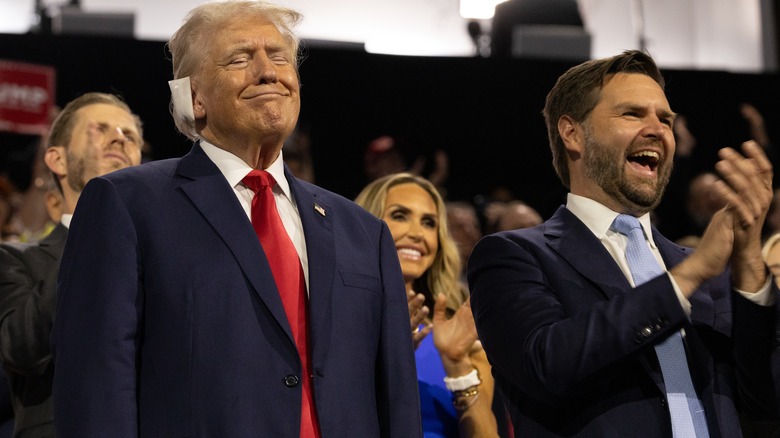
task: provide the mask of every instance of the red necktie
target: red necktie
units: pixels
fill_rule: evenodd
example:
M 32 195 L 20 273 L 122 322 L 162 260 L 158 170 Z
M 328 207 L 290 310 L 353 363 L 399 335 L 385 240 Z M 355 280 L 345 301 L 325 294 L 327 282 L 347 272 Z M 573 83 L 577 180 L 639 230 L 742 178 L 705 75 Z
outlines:
M 272 191 L 276 181 L 267 171 L 253 170 L 241 181 L 255 192 L 251 210 L 251 220 L 267 258 L 280 294 L 302 364 L 303 376 L 301 376 L 302 386 L 301 427 L 300 438 L 316 438 L 320 436 L 314 403 L 312 397 L 310 359 L 308 353 L 307 313 L 305 283 L 302 267 L 296 250 L 281 220 Z

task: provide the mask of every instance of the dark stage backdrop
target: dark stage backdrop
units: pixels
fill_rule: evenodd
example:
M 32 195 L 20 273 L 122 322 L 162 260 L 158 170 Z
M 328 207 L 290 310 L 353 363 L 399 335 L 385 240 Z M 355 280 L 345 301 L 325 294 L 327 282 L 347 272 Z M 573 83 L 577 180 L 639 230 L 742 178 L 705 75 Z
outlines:
M 300 70 L 302 86 L 301 126 L 311 137 L 317 183 L 352 199 L 365 182 L 362 170 L 362 153 L 368 141 L 385 133 L 398 136 L 414 147 L 408 153 L 428 157 L 430 164 L 434 150 L 446 150 L 450 160 L 450 174 L 446 184 L 450 199 L 472 199 L 498 185 L 505 185 L 548 217 L 564 200 L 564 191 L 553 172 L 541 111 L 546 93 L 570 64 L 537 60 L 382 56 L 367 54 L 357 49 L 309 45 Z M 121 94 L 142 118 L 154 160 L 180 156 L 190 149 L 189 140 L 176 132 L 168 108 L 171 66 L 164 42 L 101 37 L 23 35 L 0 35 L 0 58 L 51 65 L 57 69 L 57 101 L 60 106 L 85 91 L 106 91 Z M 751 102 L 765 115 L 772 137 L 780 139 L 776 126 L 780 120 L 780 76 L 704 71 L 665 70 L 668 95 L 674 111 L 686 115 L 698 142 L 693 166 L 702 169 L 711 167 L 718 147 L 737 145 L 748 137 L 747 126 L 738 113 L 739 102 Z

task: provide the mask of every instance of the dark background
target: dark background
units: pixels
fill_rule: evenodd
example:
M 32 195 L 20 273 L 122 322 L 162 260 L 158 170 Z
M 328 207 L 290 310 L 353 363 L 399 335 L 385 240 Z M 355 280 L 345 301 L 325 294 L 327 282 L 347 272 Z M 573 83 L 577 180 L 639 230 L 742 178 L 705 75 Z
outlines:
M 558 76 L 574 63 L 526 59 L 409 57 L 377 55 L 346 47 L 330 47 L 309 42 L 300 70 L 302 86 L 301 128 L 310 134 L 317 184 L 352 199 L 365 183 L 362 168 L 362 152 L 369 141 L 383 134 L 399 136 L 407 143 L 410 160 L 419 154 L 428 158 L 428 171 L 434 150 L 445 150 L 450 157 L 450 174 L 445 184 L 449 199 L 472 200 L 500 185 L 510 188 L 515 195 L 537 208 L 545 219 L 564 201 L 564 192 L 553 171 L 541 112 L 546 94 Z M 176 131 L 168 109 L 171 66 L 164 42 L 84 36 L 0 35 L 0 58 L 50 65 L 56 68 L 57 102 L 59 106 L 86 91 L 103 91 L 121 94 L 144 121 L 146 140 L 152 145 L 151 159 L 179 157 L 188 151 L 191 143 Z M 747 126 L 737 110 L 740 102 L 752 102 L 764 115 L 773 138 L 780 138 L 777 127 L 780 116 L 780 77 L 776 74 L 741 74 L 712 71 L 665 70 L 668 97 L 674 111 L 685 115 L 699 143 L 692 161 L 693 171 L 712 167 L 718 147 L 735 146 L 748 138 Z M 23 145 L 31 139 L 2 133 L 0 137 L 0 169 L 23 176 L 30 155 Z

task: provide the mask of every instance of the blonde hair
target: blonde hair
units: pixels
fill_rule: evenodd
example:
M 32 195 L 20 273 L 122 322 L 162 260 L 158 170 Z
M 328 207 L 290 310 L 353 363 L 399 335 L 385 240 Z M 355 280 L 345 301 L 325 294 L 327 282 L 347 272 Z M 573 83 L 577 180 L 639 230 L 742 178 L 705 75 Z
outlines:
M 271 22 L 288 42 L 293 56 L 296 72 L 300 62 L 299 50 L 300 41 L 292 29 L 302 18 L 302 14 L 294 10 L 263 1 L 246 1 L 228 0 L 205 3 L 191 10 L 184 20 L 183 24 L 172 36 L 167 45 L 172 57 L 174 79 L 197 76 L 207 51 L 207 47 L 213 35 L 232 21 L 239 18 L 256 17 Z M 192 140 L 197 138 L 194 122 L 185 117 L 182 112 L 175 112 L 173 98 L 170 103 L 170 110 L 178 130 Z
M 468 293 L 461 285 L 459 281 L 462 266 L 456 244 L 449 232 L 447 224 L 446 206 L 440 194 L 434 185 L 425 178 L 409 173 L 404 172 L 387 175 L 371 182 L 359 194 L 354 201 L 379 219 L 384 217 L 386 200 L 389 189 L 395 186 L 409 183 L 418 185 L 428 193 L 435 202 L 437 209 L 438 238 L 439 246 L 432 265 L 424 272 L 422 276 L 414 281 L 413 287 L 416 292 L 421 293 L 425 296 L 426 304 L 432 310 L 435 297 L 441 292 L 447 297 L 447 307 L 452 312 L 456 311 L 468 298 Z

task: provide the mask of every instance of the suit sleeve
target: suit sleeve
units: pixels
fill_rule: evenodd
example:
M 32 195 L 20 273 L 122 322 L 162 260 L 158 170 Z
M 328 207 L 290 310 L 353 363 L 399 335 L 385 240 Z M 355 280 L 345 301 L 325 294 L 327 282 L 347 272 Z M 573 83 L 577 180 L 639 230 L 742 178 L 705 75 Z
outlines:
M 387 226 L 383 223 L 380 238 L 380 258 L 384 296 L 384 306 L 377 375 L 378 409 L 380 417 L 381 437 L 396 438 L 422 437 L 418 388 L 413 345 L 409 323 L 409 316 L 403 279 L 395 246 Z
M 143 318 L 138 244 L 131 217 L 113 185 L 102 178 L 95 178 L 88 183 L 79 200 L 70 229 L 61 264 L 58 282 L 58 301 L 51 341 L 55 362 L 53 393 L 55 426 L 58 437 L 137 437 L 137 356 L 136 347 L 140 333 L 139 323 Z
M 772 373 L 778 373 L 777 357 L 772 355 L 778 344 L 775 338 L 780 332 L 775 328 L 778 323 L 778 304 L 771 306 L 761 306 L 734 292 L 734 349 L 735 375 L 738 384 L 737 389 L 746 421 L 754 421 L 759 423 L 772 422 L 776 430 L 780 430 L 780 406 L 778 402 L 778 394 L 775 390 L 778 384 Z M 776 297 L 779 290 L 772 280 L 772 292 Z
M 20 375 L 39 375 L 44 373 L 52 359 L 49 344 L 49 337 L 52 325 L 55 302 L 55 288 L 54 281 L 56 265 L 52 266 L 52 273 L 42 269 L 38 272 L 46 278 L 37 278 L 30 270 L 25 260 L 35 248 L 31 246 L 25 248 L 13 246 L 0 247 L 0 332 L 0 357 L 4 365 Z M 41 260 L 34 260 L 27 263 L 43 262 Z
M 632 290 L 628 281 L 615 283 L 620 286 L 610 292 L 609 300 L 603 289 L 571 267 L 544 243 L 531 243 L 515 236 L 492 235 L 484 238 L 475 246 L 469 261 L 468 279 L 471 291 L 471 303 L 479 336 L 496 373 L 524 393 L 546 403 L 557 404 L 594 390 L 611 375 L 615 375 L 624 364 L 681 326 L 687 319 L 678 301 L 668 276 L 662 275 Z M 615 266 L 616 275 L 620 275 L 619 267 Z M 593 253 L 581 257 L 595 257 Z

